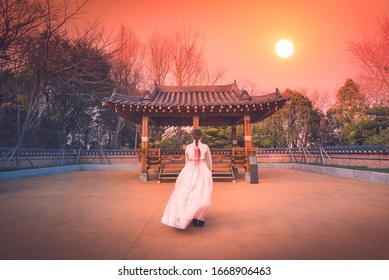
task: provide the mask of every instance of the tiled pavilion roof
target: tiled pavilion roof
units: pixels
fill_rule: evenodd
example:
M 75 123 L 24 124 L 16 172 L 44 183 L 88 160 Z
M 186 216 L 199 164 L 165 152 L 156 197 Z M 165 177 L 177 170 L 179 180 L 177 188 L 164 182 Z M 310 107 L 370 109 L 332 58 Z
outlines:
M 192 116 L 198 114 L 200 118 L 201 125 L 227 124 L 239 122 L 245 112 L 249 112 L 253 123 L 259 121 L 271 115 L 284 105 L 289 98 L 281 95 L 277 88 L 274 93 L 260 96 L 250 96 L 247 91 L 238 89 L 237 85 L 233 83 L 234 84 L 210 86 L 176 86 L 156 85 L 152 92 L 146 92 L 144 96 L 128 96 L 116 93 L 103 99 L 103 105 L 107 106 L 124 117 L 136 123 L 140 123 L 142 114 L 148 114 L 152 121 L 161 125 L 191 125 L 192 121 Z

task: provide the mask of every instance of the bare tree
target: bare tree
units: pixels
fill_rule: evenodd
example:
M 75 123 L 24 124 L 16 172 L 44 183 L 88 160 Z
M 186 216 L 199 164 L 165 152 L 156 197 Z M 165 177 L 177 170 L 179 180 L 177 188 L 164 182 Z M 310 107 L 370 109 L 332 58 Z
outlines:
M 112 60 L 112 65 L 111 74 L 117 89 L 121 94 L 130 95 L 140 95 L 141 91 L 140 88 L 145 84 L 144 73 L 145 49 L 132 30 L 121 25 L 120 31 L 114 51 L 114 56 Z M 117 120 L 112 142 L 114 147 L 117 147 L 120 131 L 125 127 L 125 120 L 117 114 Z
M 191 26 L 187 27 L 184 23 L 182 26 L 178 27 L 172 37 L 174 44 L 172 44 L 171 55 L 172 62 L 170 69 L 174 83 L 179 86 L 201 84 L 206 78 L 206 66 L 203 53 L 203 41 L 202 34 L 199 29 L 195 29 Z
M 16 104 L 17 110 L 16 126 L 17 134 L 17 144 L 13 151 L 12 157 L 15 153 L 17 156 L 17 163 L 19 163 L 19 151 L 26 133 L 34 128 L 47 107 L 42 103 L 51 91 L 47 78 L 47 72 L 45 66 L 50 63 L 51 58 L 49 57 L 50 44 L 54 37 L 69 20 L 79 14 L 84 3 L 74 9 L 69 10 L 67 4 L 53 4 L 49 1 L 38 1 L 40 0 L 28 1 L 6 0 L 0 2 L 0 10 L 1 14 L 0 23 L 0 88 L 1 92 Z M 35 52 L 36 44 L 40 39 L 40 43 L 44 42 L 39 52 Z M 26 109 L 21 116 L 21 104 L 24 104 Z M 41 59 L 34 59 L 38 57 L 39 55 Z
M 38 1 L 4 0 L 0 2 L 0 78 L 7 70 L 13 73 L 19 69 L 23 60 L 21 59 L 23 55 L 17 47 L 25 44 L 25 37 L 34 31 L 44 23 L 44 14 L 41 12 Z
M 310 93 L 308 96 L 312 103 L 313 108 L 314 110 L 325 111 L 330 107 L 331 99 L 332 96 L 331 95 L 328 90 L 326 90 L 322 91 L 317 88 L 314 88 Z
M 224 76 L 226 71 L 225 70 L 224 68 L 217 68 L 211 72 L 208 66 L 206 66 L 206 73 L 205 71 L 206 77 L 203 83 L 203 84 L 208 85 L 214 85 L 218 83 L 220 79 Z
M 52 93 L 53 89 L 49 82 L 50 76 L 48 69 L 49 65 L 53 63 L 58 57 L 53 51 L 53 43 L 58 41 L 56 35 L 59 35 L 63 27 L 73 18 L 80 14 L 85 2 L 70 11 L 66 3 L 62 4 L 52 4 L 51 1 L 41 2 L 36 1 L 36 8 L 43 22 L 32 32 L 25 37 L 26 42 L 18 47 L 21 53 L 25 49 L 29 53 L 28 57 L 29 61 L 27 61 L 25 66 L 27 71 L 33 73 L 31 81 L 32 83 L 28 89 L 29 93 L 26 117 L 18 129 L 18 146 L 21 146 L 26 132 L 33 129 L 47 108 L 47 106 L 42 106 L 42 101 Z M 63 68 L 57 71 L 65 71 Z M 58 73 L 51 73 L 53 76 Z
M 212 85 L 218 82 L 224 74 L 224 69 L 218 69 L 211 71 L 205 60 L 203 50 L 203 35 L 199 28 L 196 28 L 182 24 L 176 28 L 170 36 L 165 34 L 163 36 L 155 31 L 148 41 L 148 73 L 155 84 L 161 84 L 170 83 L 178 86 L 199 85 Z M 176 127 L 175 131 L 180 140 L 182 133 L 181 127 Z
M 194 85 L 212 85 L 218 82 L 223 76 L 225 72 L 223 68 L 211 69 L 205 60 L 203 49 L 203 36 L 200 29 L 183 24 L 178 26 L 170 35 L 166 33 L 162 34 L 154 32 L 148 41 L 147 45 L 148 53 L 147 68 L 150 79 L 156 84 L 163 84 L 168 83 L 179 86 Z
M 106 94 L 110 82 L 108 74 L 109 65 L 105 48 L 108 42 L 96 23 L 87 26 L 84 30 L 78 29 L 72 36 L 68 36 L 69 23 L 81 14 L 86 1 L 79 5 L 68 2 L 61 3 L 47 0 L 43 1 L 35 0 L 33 13 L 39 15 L 32 28 L 25 32 L 18 42 L 11 48 L 15 59 L 20 59 L 18 71 L 14 71 L 9 79 L 2 79 L 1 90 L 5 92 L 16 106 L 18 111 L 16 120 L 17 140 L 17 147 L 21 147 L 27 132 L 31 131 L 39 127 L 40 121 L 56 99 L 57 108 L 64 121 L 68 117 L 76 114 L 76 106 L 70 103 L 69 99 L 78 99 L 77 103 L 87 104 L 93 100 L 100 99 L 99 94 Z M 83 110 L 82 106 L 78 106 L 78 111 Z M 14 1 L 24 3 L 29 1 Z
M 245 89 L 251 95 L 257 96 L 262 95 L 267 93 L 267 91 L 263 88 L 259 87 L 256 83 L 251 80 L 246 78 L 247 79 L 244 79 L 240 82 L 238 84 L 241 89 Z
M 144 84 L 144 71 L 145 49 L 132 30 L 121 24 L 119 35 L 114 50 L 114 56 L 112 60 L 112 67 L 111 74 L 118 91 L 123 94 L 130 95 L 139 94 L 141 86 Z
M 162 35 L 156 32 L 154 32 L 148 41 L 148 61 L 149 75 L 152 81 L 156 84 L 165 84 L 170 70 L 170 66 L 172 58 L 172 51 L 171 53 L 172 46 L 172 42 L 167 34 Z
M 311 101 L 313 110 L 325 111 L 329 108 L 331 100 L 331 94 L 326 90 L 322 91 L 317 88 L 316 87 L 311 90 L 307 90 L 309 89 L 302 87 L 297 90 L 301 93 L 301 94 L 307 97 Z
M 109 74 L 111 53 L 106 51 L 112 43 L 110 36 L 106 35 L 105 30 L 99 23 L 93 22 L 75 30 L 75 33 L 69 38 L 63 38 L 66 46 L 58 51 L 57 59 L 55 62 L 55 67 L 56 71 L 50 71 L 48 76 L 50 85 L 54 92 L 54 97 L 48 100 L 56 100 L 56 109 L 61 112 L 61 119 L 63 123 L 62 132 L 65 135 L 69 133 L 69 126 L 76 123 L 78 128 L 80 123 L 86 123 L 90 122 L 91 127 L 83 131 L 78 130 L 85 140 L 83 143 L 87 143 L 88 137 L 93 136 L 96 131 L 96 118 L 91 116 L 90 112 L 93 111 L 100 116 L 99 108 L 95 106 L 101 102 L 101 98 L 112 91 L 113 84 Z
M 364 40 L 360 42 L 350 44 L 350 49 L 355 59 L 355 63 L 357 71 L 357 77 L 356 79 L 368 98 L 368 104 L 375 105 L 388 106 L 389 102 L 389 23 L 389 16 L 386 16 L 378 22 L 379 26 L 378 30 L 374 33 L 368 36 L 365 36 Z

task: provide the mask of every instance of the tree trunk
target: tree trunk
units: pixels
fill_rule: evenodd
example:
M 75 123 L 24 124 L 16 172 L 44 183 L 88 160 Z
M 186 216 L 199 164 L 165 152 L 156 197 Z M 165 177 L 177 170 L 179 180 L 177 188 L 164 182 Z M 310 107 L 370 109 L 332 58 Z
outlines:
M 323 164 L 324 164 L 324 161 L 323 148 L 321 145 L 319 149 L 320 153 L 320 163 Z
M 84 142 L 84 148 L 86 148 L 87 150 L 88 146 L 88 141 L 89 143 L 88 139 L 89 129 L 86 129 L 83 134 Z
M 177 126 L 176 129 L 176 133 L 178 140 L 182 142 L 182 131 L 181 126 Z
M 121 117 L 118 114 L 117 116 L 117 122 L 113 138 L 112 143 L 113 141 L 113 148 L 118 148 L 118 143 L 120 131 L 123 129 L 125 122 L 125 120 Z

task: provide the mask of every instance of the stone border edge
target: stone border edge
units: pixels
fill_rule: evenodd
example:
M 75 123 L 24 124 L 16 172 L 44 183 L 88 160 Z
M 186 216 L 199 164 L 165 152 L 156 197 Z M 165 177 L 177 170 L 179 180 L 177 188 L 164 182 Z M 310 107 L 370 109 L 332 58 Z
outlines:
M 83 171 L 92 171 L 115 170 L 139 170 L 140 168 L 139 164 L 83 164 L 75 165 L 29 169 L 10 171 L 6 171 L 0 172 L 0 182 L 14 180 L 22 179 L 39 176 L 43 176 L 59 174 L 70 172 Z M 329 167 L 295 163 L 259 163 L 259 171 L 262 168 L 286 168 L 299 170 L 339 177 L 361 180 L 385 184 L 389 184 L 389 173 L 384 173 L 343 168 Z M 260 178 L 260 171 L 259 176 Z
M 92 171 L 115 170 L 139 170 L 140 167 L 139 164 L 113 164 L 115 165 L 107 164 L 80 164 L 78 165 L 61 166 L 53 167 L 45 167 L 41 168 L 27 169 L 11 171 L 6 171 L 0 172 L 0 182 L 8 181 L 13 180 L 24 179 L 32 177 L 53 175 L 71 172 L 84 171 Z
M 368 181 L 378 183 L 389 184 L 389 173 L 384 173 L 371 171 L 357 170 L 352 169 L 331 167 L 310 165 L 309 164 L 289 163 L 259 163 L 259 170 L 262 168 L 286 168 L 305 171 L 333 176 L 338 177 Z

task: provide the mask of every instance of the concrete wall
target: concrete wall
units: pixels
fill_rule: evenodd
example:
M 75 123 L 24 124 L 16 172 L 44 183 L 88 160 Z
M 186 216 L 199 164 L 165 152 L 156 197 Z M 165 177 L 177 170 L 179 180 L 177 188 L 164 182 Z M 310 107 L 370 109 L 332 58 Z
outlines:
M 321 166 L 311 165 L 307 164 L 291 163 L 259 163 L 259 178 L 262 169 L 269 168 L 286 168 L 311 172 L 333 176 L 361 180 L 380 183 L 389 184 L 389 173 L 374 172 L 370 171 L 358 170 L 344 168 L 340 168 Z
M 38 176 L 43 176 L 59 174 L 71 172 L 82 171 L 88 171 L 111 170 L 140 170 L 140 164 L 87 164 L 89 165 L 83 164 L 78 165 L 61 166 L 53 167 L 46 167 L 42 168 L 26 169 L 10 171 L 6 171 L 0 172 L 0 181 L 6 181 L 26 178 Z

